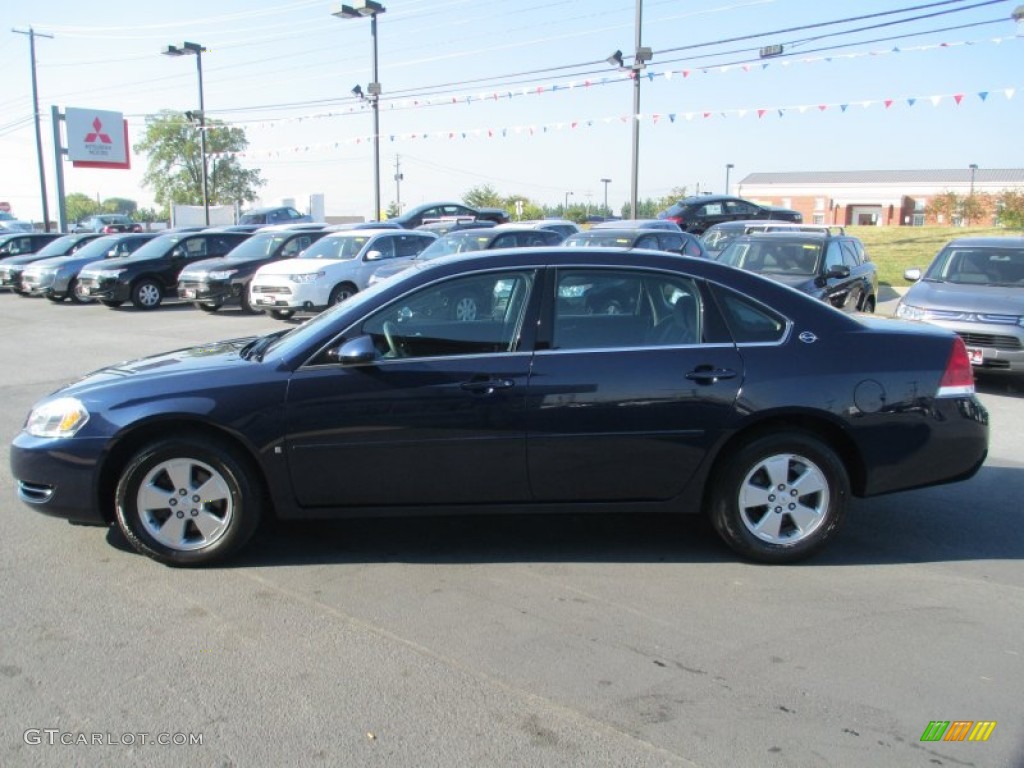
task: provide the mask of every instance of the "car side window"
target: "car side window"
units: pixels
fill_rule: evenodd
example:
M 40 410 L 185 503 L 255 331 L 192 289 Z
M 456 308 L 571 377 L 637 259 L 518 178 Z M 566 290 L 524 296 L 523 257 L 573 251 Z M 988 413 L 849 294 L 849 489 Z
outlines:
M 494 249 L 513 248 L 520 244 L 519 243 L 516 234 L 507 234 L 497 237 L 493 242 L 491 248 Z
M 732 215 L 741 215 L 745 217 L 754 217 L 757 212 L 757 208 L 754 206 L 744 202 L 738 201 L 730 201 L 726 203 L 727 211 Z
M 402 258 L 413 257 L 423 250 L 426 246 L 433 242 L 433 238 L 424 237 L 419 235 L 399 235 L 394 238 L 394 244 L 397 258 Z
M 843 265 L 844 258 L 840 243 L 839 241 L 832 241 L 828 245 L 825 257 L 825 261 L 824 268 L 826 272 L 833 267 Z
M 776 343 L 781 341 L 785 333 L 787 324 L 784 318 L 766 307 L 748 298 L 721 286 L 716 286 L 716 294 L 720 308 L 733 339 L 737 344 L 750 343 Z
M 658 250 L 660 249 L 657 235 L 653 234 L 647 234 L 637 239 L 634 247 L 639 248 L 644 248 Z
M 852 242 L 848 241 L 842 241 L 842 247 L 844 259 L 844 263 L 852 269 L 860 265 L 861 261 Z
M 360 331 L 372 337 L 380 359 L 410 358 L 507 353 L 515 351 L 519 338 L 523 316 L 534 277 L 533 271 L 501 271 L 453 278 L 430 285 L 396 301 L 365 320 Z
M 376 239 L 369 247 L 367 251 L 378 251 L 380 254 L 379 259 L 382 260 L 390 259 L 395 257 L 395 250 L 394 237 L 390 236 L 383 236 Z
M 565 269 L 558 272 L 552 329 L 552 350 L 636 348 L 699 344 L 702 337 L 702 301 L 693 280 L 684 276 L 634 270 Z
M 673 252 L 681 252 L 683 248 L 683 239 L 681 235 L 670 232 L 659 234 L 658 238 L 660 242 L 660 249 Z

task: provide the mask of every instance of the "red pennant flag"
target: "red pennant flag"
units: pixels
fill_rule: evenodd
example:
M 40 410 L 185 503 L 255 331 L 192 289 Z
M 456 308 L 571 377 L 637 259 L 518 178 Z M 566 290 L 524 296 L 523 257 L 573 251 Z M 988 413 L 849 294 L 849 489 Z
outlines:
M 820 111 L 826 111 L 828 107 L 827 105 L 821 104 L 823 105 L 819 105 L 818 107 Z
M 762 109 L 758 109 L 757 112 L 758 118 L 762 118 L 766 112 L 768 110 Z
M 886 109 L 890 108 L 893 102 L 893 100 L 889 99 L 885 99 L 884 104 Z
M 705 112 L 704 111 L 703 116 L 705 119 L 710 117 L 712 113 L 710 112 Z
M 575 129 L 578 126 L 578 122 L 574 121 L 572 121 L 571 124 L 571 128 Z
M 689 70 L 682 70 L 682 74 L 684 78 L 689 77 L 687 76 L 691 73 L 690 72 Z
M 963 98 L 963 94 L 954 94 L 954 99 L 957 105 L 961 105 L 960 104 Z

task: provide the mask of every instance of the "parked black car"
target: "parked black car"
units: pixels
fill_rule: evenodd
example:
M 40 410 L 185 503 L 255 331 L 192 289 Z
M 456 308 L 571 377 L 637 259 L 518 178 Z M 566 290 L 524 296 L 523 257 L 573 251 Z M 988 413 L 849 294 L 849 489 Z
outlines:
M 305 222 L 312 222 L 312 216 L 304 214 L 289 206 L 276 206 L 251 209 L 242 213 L 237 223 L 241 225 L 257 225 L 261 226 Z
M 760 205 L 751 201 L 736 197 L 720 195 L 704 195 L 684 198 L 658 214 L 658 218 L 673 221 L 684 231 L 700 234 L 712 225 L 727 221 L 763 219 L 775 219 L 802 223 L 802 214 L 795 210 Z
M 439 259 L 358 294 L 288 332 L 185 349 L 99 370 L 36 402 L 9 452 L 20 499 L 41 512 L 84 523 L 117 524 L 134 549 L 173 565 L 200 565 L 222 560 L 244 545 L 262 519 L 435 513 L 538 512 L 706 513 L 727 544 L 746 557 L 770 563 L 790 563 L 820 550 L 838 532 L 851 499 L 965 479 L 977 472 L 988 451 L 988 414 L 975 395 L 970 361 L 961 338 L 935 326 L 843 314 L 770 280 L 708 260 L 621 249 L 532 248 L 494 251 Z M 419 311 L 470 285 L 496 298 L 494 311 L 469 321 Z M 617 315 L 586 314 L 585 295 L 609 286 L 631 291 L 633 311 Z
M 63 233 L 56 232 L 46 233 L 31 233 L 11 232 L 5 233 L 0 230 L 0 259 L 34 253 L 47 244 L 61 237 Z
M 22 274 L 27 265 L 36 261 L 71 254 L 75 252 L 92 240 L 102 236 L 96 233 L 80 233 L 63 235 L 51 241 L 37 251 L 16 256 L 11 256 L 0 260 L 0 289 L 7 289 L 22 293 Z
M 158 236 L 157 233 L 133 233 L 102 236 L 89 241 L 73 254 L 39 260 L 27 265 L 22 274 L 22 293 L 31 296 L 44 296 L 54 302 L 60 302 L 69 297 L 76 303 L 83 304 L 95 301 L 80 290 L 78 275 L 83 267 L 100 259 L 121 258 L 129 255 L 146 243 Z
M 424 223 L 459 218 L 483 219 L 497 223 L 504 223 L 508 221 L 507 213 L 499 209 L 479 209 L 462 203 L 442 201 L 427 203 L 410 208 L 398 216 L 390 218 L 386 221 L 396 223 L 405 228 L 413 229 Z
M 593 228 L 567 237 L 562 244 L 566 247 L 589 247 L 598 246 L 634 249 L 639 248 L 657 250 L 701 258 L 707 258 L 708 254 L 699 238 L 689 233 L 664 229 L 635 229 Z
M 75 233 L 90 232 L 104 234 L 127 233 L 139 233 L 143 231 L 141 224 L 132 220 L 129 216 L 120 214 L 97 214 L 86 218 L 74 225 L 71 231 Z
M 778 231 L 746 235 L 735 239 L 718 255 L 717 260 L 724 264 L 760 274 L 790 286 L 845 311 L 873 312 L 877 304 L 878 286 L 877 269 L 858 238 L 846 235 Z
M 815 232 L 823 234 L 845 234 L 845 230 L 842 226 L 834 225 L 827 225 L 805 224 L 787 221 L 773 220 L 743 220 L 715 224 L 704 231 L 700 238 L 708 252 L 714 257 L 726 247 L 731 241 L 740 236 L 759 232 L 776 231 L 782 231 L 791 232 L 796 231 Z
M 225 256 L 196 262 L 188 265 L 181 272 L 178 279 L 177 291 L 180 298 L 192 302 L 198 309 L 213 313 L 226 304 L 239 303 L 244 312 L 255 313 L 250 303 L 249 286 L 253 276 L 260 267 L 273 261 L 294 258 L 314 242 L 323 236 L 326 231 L 282 230 L 258 232 L 238 245 Z
M 147 243 L 128 257 L 99 261 L 85 266 L 79 273 L 80 290 L 84 296 L 97 299 L 107 307 L 117 307 L 130 300 L 137 309 L 154 309 L 159 307 L 165 297 L 176 296 L 178 278 L 182 269 L 192 262 L 225 255 L 250 235 L 243 232 L 200 231 L 164 234 Z

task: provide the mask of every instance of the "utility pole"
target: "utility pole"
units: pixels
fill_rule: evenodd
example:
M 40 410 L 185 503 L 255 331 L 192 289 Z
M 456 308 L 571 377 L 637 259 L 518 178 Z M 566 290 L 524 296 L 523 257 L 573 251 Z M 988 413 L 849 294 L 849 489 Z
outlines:
M 395 161 L 395 169 L 394 180 L 396 184 L 396 205 L 398 214 L 401 214 L 402 210 L 400 192 L 400 184 L 404 177 L 400 170 L 400 156 L 396 154 Z
M 50 229 L 47 196 L 40 123 L 40 112 L 39 108 L 36 70 L 35 41 L 36 36 L 52 39 L 53 35 L 37 33 L 30 27 L 26 30 L 11 29 L 13 33 L 28 35 L 30 43 L 31 77 L 35 133 L 37 150 L 38 166 L 44 231 L 49 233 Z

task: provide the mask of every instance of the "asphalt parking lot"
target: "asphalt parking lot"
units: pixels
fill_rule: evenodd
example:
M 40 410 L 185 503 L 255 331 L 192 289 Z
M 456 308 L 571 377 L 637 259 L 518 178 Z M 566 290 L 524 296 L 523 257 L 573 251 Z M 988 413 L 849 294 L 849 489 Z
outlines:
M 371 520 L 269 527 L 229 568 L 172 570 L 133 553 L 117 533 L 43 517 L 18 501 L 7 466 L 7 447 L 34 400 L 100 365 L 190 344 L 279 329 L 279 322 L 226 309 L 212 316 L 181 305 L 146 313 L 0 295 L 0 428 L 3 439 L 0 633 L 1 765 L 426 766 L 863 766 L 1024 766 L 1024 568 L 1024 525 L 1024 388 L 984 380 L 979 389 L 993 421 L 990 457 L 978 476 L 964 483 L 855 502 L 841 535 L 820 558 L 795 567 L 764 567 L 737 561 L 703 520 L 637 517 Z M 921 741 L 931 721 L 995 721 L 987 742 Z

